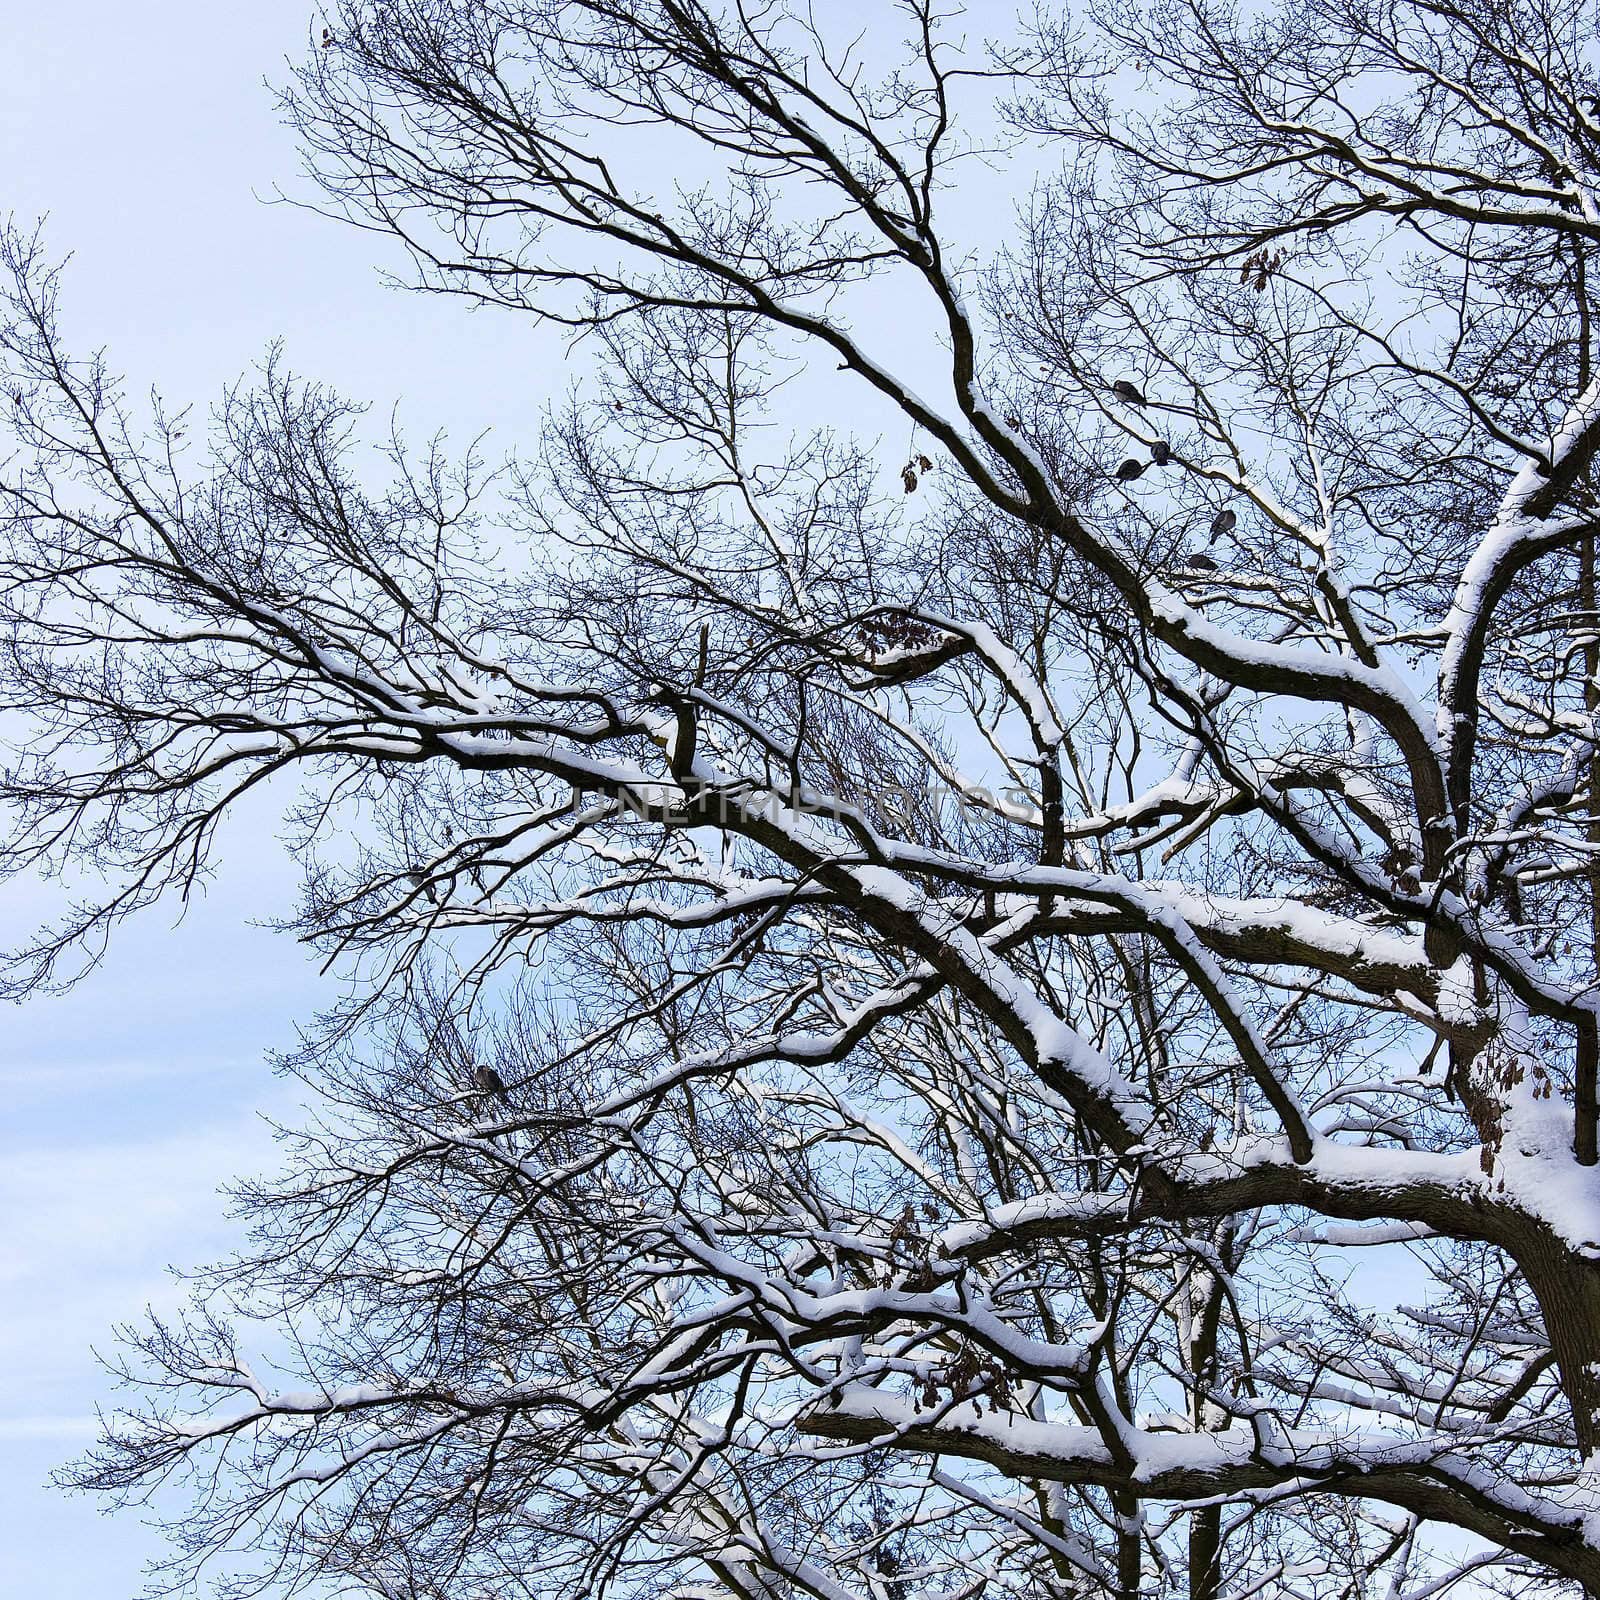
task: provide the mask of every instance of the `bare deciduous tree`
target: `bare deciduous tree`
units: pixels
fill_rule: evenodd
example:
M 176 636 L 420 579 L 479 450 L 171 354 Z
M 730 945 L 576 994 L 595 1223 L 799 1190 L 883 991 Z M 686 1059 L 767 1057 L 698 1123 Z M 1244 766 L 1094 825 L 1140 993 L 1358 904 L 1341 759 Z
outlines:
M 1600 106 L 1593 9 L 1563 0 L 1298 0 L 1246 18 L 1211 0 L 1041 22 L 994 40 L 922 0 L 857 17 L 729 0 L 349 0 L 286 95 L 327 207 L 405 243 L 420 287 L 569 325 L 595 356 L 593 377 L 550 412 L 541 444 L 504 472 L 393 441 L 380 489 L 357 410 L 273 364 L 226 400 L 194 465 L 168 419 L 136 419 L 101 363 L 64 354 L 39 245 L 10 237 L 3 675 L 18 746 L 5 863 L 109 885 L 12 960 L 12 994 L 67 979 L 123 916 L 196 880 L 229 804 L 256 784 L 290 781 L 308 880 L 297 931 L 349 974 L 350 998 L 292 1062 L 324 1099 L 278 1184 L 246 1192 L 253 1244 L 205 1279 L 192 1317 L 129 1331 L 144 1408 L 116 1418 L 76 1482 L 129 1497 L 187 1482 L 176 1569 L 254 1547 L 269 1585 L 329 1580 L 390 1597 L 597 1593 L 819 1600 L 1600 1592 L 1600 721 L 1594 465 L 1600 418 L 1588 261 L 1600 245 Z M 864 418 L 859 438 L 816 421 L 842 405 Z M 1001 187 L 1019 223 L 995 239 Z

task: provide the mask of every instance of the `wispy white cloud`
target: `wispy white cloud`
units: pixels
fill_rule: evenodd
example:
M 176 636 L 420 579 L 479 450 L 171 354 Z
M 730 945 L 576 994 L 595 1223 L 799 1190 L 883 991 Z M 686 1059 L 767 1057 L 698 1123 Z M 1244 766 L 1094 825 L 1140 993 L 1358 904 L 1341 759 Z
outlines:
M 98 1432 L 98 1420 L 93 1416 L 0 1416 L 0 1441 L 30 1440 L 59 1441 L 75 1445 L 93 1439 Z
M 104 1059 L 43 1059 L 8 1062 L 4 1070 L 4 1085 L 8 1095 L 82 1095 L 86 1090 L 158 1080 L 239 1072 L 260 1067 L 259 1056 L 222 1057 L 197 1053 L 189 1055 L 135 1056 Z
M 166 1270 L 169 1261 L 192 1265 L 222 1251 L 236 1238 L 220 1186 L 241 1174 L 270 1170 L 276 1160 L 269 1131 L 256 1117 L 241 1116 L 122 1144 L 104 1138 L 74 1145 L 47 1144 L 12 1150 L 0 1168 L 0 1295 L 8 1309 L 0 1321 L 0 1417 L 36 1417 L 56 1397 L 74 1412 L 104 1395 L 106 1387 L 90 1348 L 107 1345 L 113 1324 L 137 1316 L 145 1306 L 172 1307 L 186 1291 Z

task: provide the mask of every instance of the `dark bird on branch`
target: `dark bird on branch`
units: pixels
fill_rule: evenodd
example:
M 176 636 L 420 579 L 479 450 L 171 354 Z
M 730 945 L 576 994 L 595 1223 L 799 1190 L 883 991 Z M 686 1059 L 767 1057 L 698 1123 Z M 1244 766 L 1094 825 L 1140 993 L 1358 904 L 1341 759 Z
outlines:
M 1186 556 L 1182 563 L 1183 567 L 1199 571 L 1214 571 L 1218 569 L 1218 564 L 1211 556 L 1198 552 Z
M 1133 382 L 1124 379 L 1116 381 L 1112 387 L 1113 394 L 1119 399 L 1129 404 L 1143 407 L 1149 403 L 1139 389 Z
M 1237 525 L 1237 515 L 1232 509 L 1225 509 L 1218 512 L 1211 522 L 1210 529 L 1210 535 L 1213 539 L 1219 536 L 1231 533 Z
M 1141 462 L 1134 458 L 1126 458 L 1116 470 L 1115 477 L 1122 482 L 1131 482 L 1140 477 L 1146 471 L 1146 463 Z
M 1151 457 L 1155 466 L 1164 467 L 1168 464 L 1171 458 L 1170 446 L 1164 441 L 1156 440 L 1151 446 Z
M 474 1069 L 473 1080 L 475 1086 L 485 1094 L 504 1099 L 508 1098 L 508 1091 L 505 1082 L 493 1066 L 486 1064 L 480 1064 Z

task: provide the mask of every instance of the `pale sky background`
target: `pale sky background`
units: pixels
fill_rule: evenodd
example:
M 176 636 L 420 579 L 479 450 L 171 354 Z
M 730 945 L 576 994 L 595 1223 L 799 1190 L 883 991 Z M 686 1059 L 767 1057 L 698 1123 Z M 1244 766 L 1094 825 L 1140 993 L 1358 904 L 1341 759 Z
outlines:
M 292 367 L 386 408 L 397 399 L 415 437 L 445 423 L 460 440 L 491 423 L 502 447 L 537 423 L 539 402 L 561 384 L 561 346 L 523 324 L 379 286 L 380 240 L 260 199 L 298 170 L 263 78 L 283 79 L 285 54 L 301 52 L 312 17 L 305 0 L 263 0 L 227 7 L 172 0 L 149 5 L 71 0 L 64 4 L 0 5 L 0 60 L 11 62 L 0 106 L 0 209 L 26 221 L 47 212 L 50 252 L 74 254 L 64 289 L 65 326 L 79 351 L 102 344 L 138 393 L 154 381 L 171 400 L 208 404 L 280 334 Z M 40 1600 L 124 1600 L 142 1588 L 142 1563 L 162 1546 L 134 1516 L 110 1517 L 44 1486 L 48 1471 L 88 1442 L 95 1404 L 111 1396 L 90 1352 L 117 1319 L 178 1298 L 166 1265 L 201 1263 L 231 1242 L 218 1185 L 273 1162 L 261 1111 L 290 1112 L 293 1102 L 262 1059 L 325 994 L 301 951 L 248 919 L 287 909 L 296 886 L 292 867 L 270 847 L 266 813 L 236 824 L 219 880 L 179 928 L 166 908 L 123 928 L 103 969 L 74 992 L 3 1012 L 0 1082 L 0 1595 Z M 36 907 L 14 889 L 0 891 L 0 945 L 30 932 Z

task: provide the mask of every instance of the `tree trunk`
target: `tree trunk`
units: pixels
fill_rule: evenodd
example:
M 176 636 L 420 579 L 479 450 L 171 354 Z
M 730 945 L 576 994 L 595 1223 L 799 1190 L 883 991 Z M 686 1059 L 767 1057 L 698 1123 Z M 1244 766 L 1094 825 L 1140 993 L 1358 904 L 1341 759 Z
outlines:
M 1543 1233 L 1528 1249 L 1517 1252 L 1517 1258 L 1539 1302 L 1564 1391 L 1569 1399 L 1579 1451 L 1587 1458 L 1600 1449 L 1600 1427 L 1596 1424 L 1600 1405 L 1600 1293 L 1600 1262 L 1585 1259 L 1568 1245 Z
M 1140 1600 L 1142 1576 L 1142 1554 L 1139 1528 L 1140 1502 L 1135 1495 L 1114 1490 L 1109 1497 L 1119 1525 L 1117 1540 L 1117 1600 Z
M 1189 1582 L 1190 1600 L 1218 1600 L 1221 1578 L 1221 1507 L 1209 1506 L 1191 1513 L 1188 1536 Z

